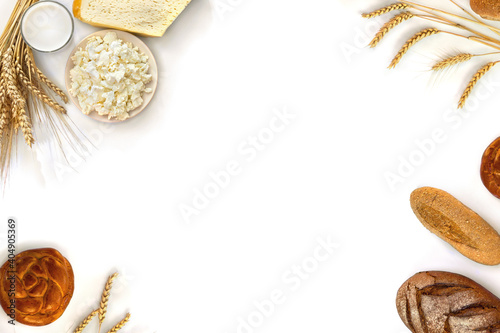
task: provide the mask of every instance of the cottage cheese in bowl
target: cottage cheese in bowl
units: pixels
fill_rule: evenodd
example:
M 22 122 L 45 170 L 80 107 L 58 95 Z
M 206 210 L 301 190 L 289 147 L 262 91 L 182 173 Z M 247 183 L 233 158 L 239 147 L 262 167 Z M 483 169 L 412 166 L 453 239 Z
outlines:
M 117 33 L 110 31 L 102 36 L 96 35 L 89 38 L 83 48 L 79 48 L 70 59 L 73 65 L 69 73 L 70 80 L 69 85 L 69 92 L 76 100 L 83 113 L 88 114 L 95 112 L 100 116 L 105 116 L 109 120 L 121 121 L 130 118 L 129 112 L 138 108 L 144 103 L 144 94 L 152 94 L 153 88 L 146 86 L 153 80 L 153 76 L 150 72 L 149 57 L 131 43 L 118 38 Z

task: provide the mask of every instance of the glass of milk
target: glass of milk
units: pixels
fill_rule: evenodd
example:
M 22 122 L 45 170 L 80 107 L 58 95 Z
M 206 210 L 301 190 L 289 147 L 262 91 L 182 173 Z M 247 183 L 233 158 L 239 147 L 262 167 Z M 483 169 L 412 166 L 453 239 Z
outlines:
M 21 31 L 24 41 L 33 49 L 42 52 L 54 52 L 60 50 L 69 43 L 73 34 L 74 26 L 72 15 L 66 7 L 59 3 L 51 0 L 44 0 L 35 3 L 28 8 L 23 15 L 21 21 Z

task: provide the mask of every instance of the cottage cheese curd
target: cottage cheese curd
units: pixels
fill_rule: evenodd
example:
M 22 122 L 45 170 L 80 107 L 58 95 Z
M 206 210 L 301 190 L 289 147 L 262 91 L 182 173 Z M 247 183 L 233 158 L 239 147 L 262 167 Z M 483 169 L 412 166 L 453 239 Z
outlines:
M 79 49 L 72 58 L 74 65 L 70 72 L 71 84 L 70 93 L 77 98 L 83 113 L 88 114 L 95 111 L 100 115 L 107 115 L 109 119 L 124 120 L 129 117 L 128 112 L 140 106 L 143 102 L 143 94 L 152 92 L 152 88 L 146 88 L 146 84 L 152 80 L 152 75 L 148 73 L 149 69 L 148 57 L 131 44 L 119 39 L 115 32 L 108 32 L 104 37 L 96 36 L 89 38 L 85 49 Z

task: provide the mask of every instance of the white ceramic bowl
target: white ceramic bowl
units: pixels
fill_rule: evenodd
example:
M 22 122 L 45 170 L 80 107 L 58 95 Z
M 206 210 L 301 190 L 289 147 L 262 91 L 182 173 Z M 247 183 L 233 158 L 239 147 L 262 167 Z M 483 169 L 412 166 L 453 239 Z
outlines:
M 152 88 L 152 93 L 143 93 L 143 103 L 136 109 L 129 111 L 129 118 L 125 119 L 126 120 L 133 118 L 143 111 L 151 101 L 155 93 L 158 80 L 158 71 L 156 62 L 154 57 L 147 45 L 134 35 L 127 32 L 110 29 L 99 31 L 88 36 L 79 43 L 71 53 L 66 65 L 65 76 L 66 89 L 70 92 L 71 84 L 70 70 L 75 66 L 71 58 L 72 58 L 79 48 L 85 48 L 88 39 L 94 36 L 99 36 L 104 37 L 109 32 L 115 32 L 118 38 L 125 42 L 129 42 L 138 47 L 141 52 L 148 56 L 149 68 L 149 72 L 152 76 L 152 80 L 146 86 L 146 88 Z M 113 118 L 109 119 L 107 115 L 100 115 L 94 111 L 87 115 L 98 121 L 110 123 L 120 122 L 124 120 L 118 120 Z M 82 109 L 77 98 L 73 96 L 69 92 L 70 99 L 77 107 L 81 112 Z

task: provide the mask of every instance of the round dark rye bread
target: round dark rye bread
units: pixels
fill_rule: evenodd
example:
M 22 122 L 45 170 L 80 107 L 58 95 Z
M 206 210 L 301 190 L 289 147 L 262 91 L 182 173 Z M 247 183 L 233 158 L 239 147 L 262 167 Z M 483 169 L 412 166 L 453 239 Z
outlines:
M 397 310 L 404 324 L 414 333 L 443 333 L 500 332 L 500 300 L 486 289 L 469 278 L 455 273 L 436 271 L 429 271 L 415 274 L 402 285 L 398 291 L 396 301 Z

